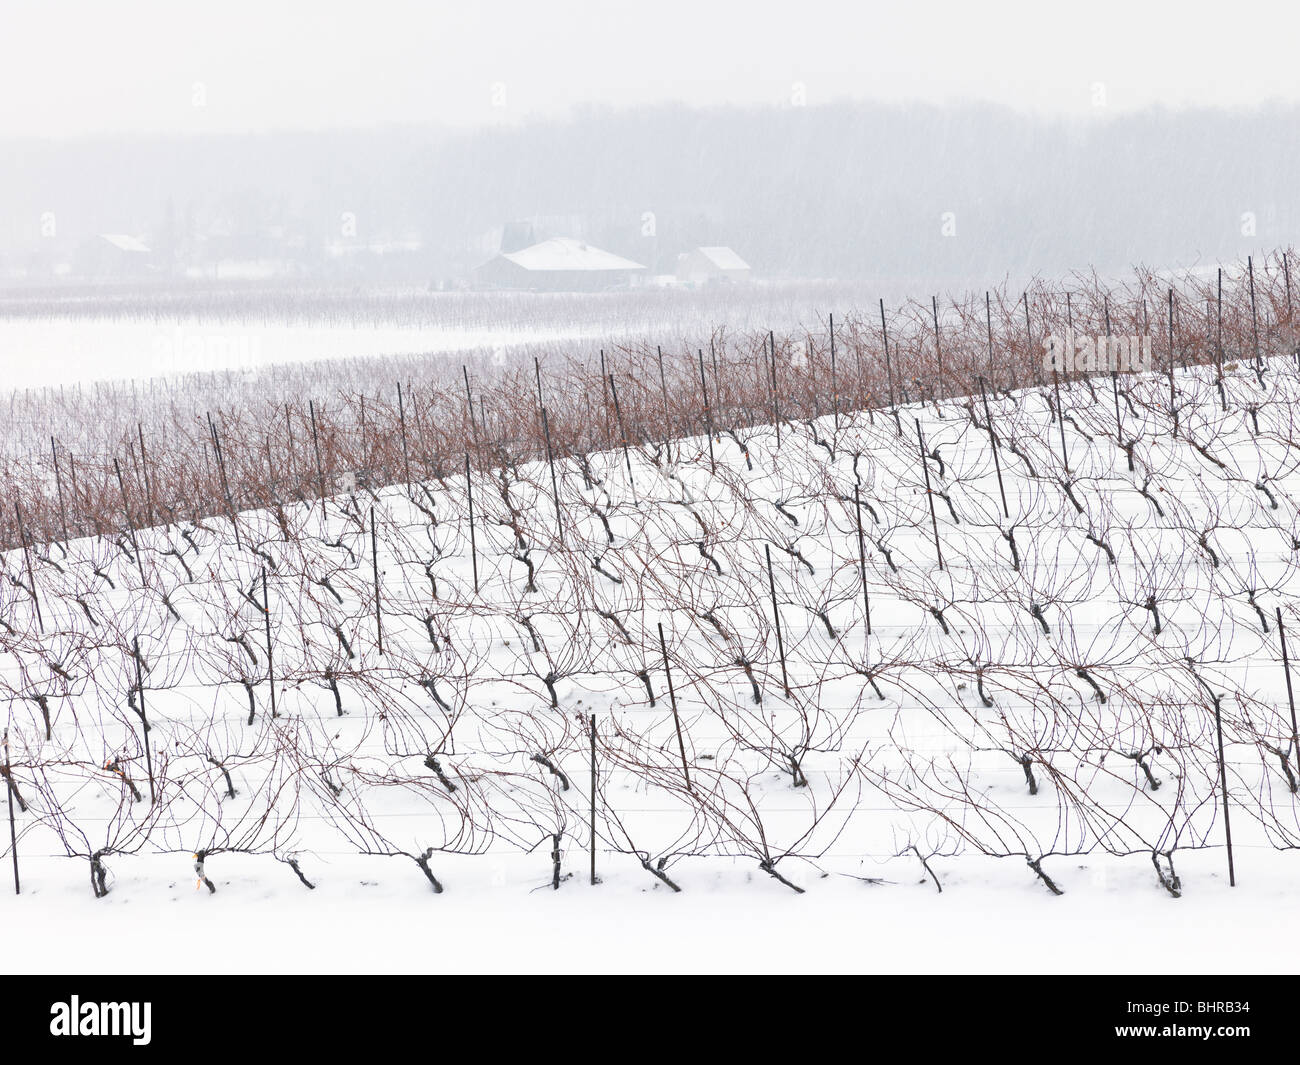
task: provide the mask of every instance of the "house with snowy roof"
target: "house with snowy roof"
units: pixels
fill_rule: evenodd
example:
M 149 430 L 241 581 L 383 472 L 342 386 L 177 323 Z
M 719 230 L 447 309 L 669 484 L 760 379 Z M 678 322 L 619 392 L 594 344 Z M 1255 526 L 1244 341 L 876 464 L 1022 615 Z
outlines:
M 629 287 L 647 270 L 643 265 L 571 238 L 551 238 L 514 251 L 502 252 L 473 271 L 475 283 L 481 287 L 533 291 L 603 291 Z
M 751 268 L 731 247 L 719 246 L 698 247 L 679 257 L 677 269 L 678 281 L 685 284 L 702 285 L 713 283 L 736 283 L 748 281 L 751 276 Z
M 77 263 L 77 272 L 87 276 L 126 278 L 147 276 L 155 272 L 153 251 L 137 237 L 121 233 L 104 233 L 80 241 L 75 256 Z

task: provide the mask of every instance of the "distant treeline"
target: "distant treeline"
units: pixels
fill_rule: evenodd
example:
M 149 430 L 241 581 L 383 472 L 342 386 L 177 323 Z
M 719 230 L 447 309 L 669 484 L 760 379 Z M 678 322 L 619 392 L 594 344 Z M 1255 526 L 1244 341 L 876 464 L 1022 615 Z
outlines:
M 509 221 L 534 220 L 538 236 L 573 234 L 667 272 L 679 251 L 701 244 L 730 244 L 764 276 L 959 283 L 1063 271 L 1082 261 L 1108 271 L 1136 263 L 1209 264 L 1300 240 L 1300 108 L 1277 106 L 1252 111 L 1166 110 L 1068 121 L 1030 116 L 991 106 L 932 107 L 847 103 L 805 108 L 582 110 L 563 120 L 530 121 L 471 132 L 399 127 L 368 131 L 10 143 L 0 175 L 0 275 L 41 271 L 101 232 L 142 235 L 167 263 L 284 257 L 313 269 L 425 280 L 456 279 L 493 251 L 493 231 Z M 328 245 L 382 245 L 385 254 L 329 255 Z M 392 248 L 402 241 L 419 243 L 419 252 Z

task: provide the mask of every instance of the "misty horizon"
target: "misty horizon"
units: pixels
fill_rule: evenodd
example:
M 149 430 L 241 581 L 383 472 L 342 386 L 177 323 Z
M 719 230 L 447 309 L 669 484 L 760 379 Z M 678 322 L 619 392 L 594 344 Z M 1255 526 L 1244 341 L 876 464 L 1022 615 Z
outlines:
M 212 278 L 239 276 L 228 264 L 271 263 L 278 276 L 458 286 L 499 250 L 503 226 L 525 221 L 538 236 L 576 237 L 645 265 L 651 273 L 671 273 L 676 257 L 702 245 L 730 246 L 763 278 L 982 283 L 1007 275 L 1203 265 L 1300 242 L 1300 216 L 1292 192 L 1300 173 L 1300 105 L 1247 110 L 1157 108 L 1091 122 L 1030 116 L 1002 107 L 842 103 L 799 108 L 650 106 L 626 109 L 586 106 L 569 116 L 467 131 L 428 126 L 266 134 L 156 135 L 26 143 L 0 175 L 0 277 L 10 282 L 102 275 L 103 269 L 84 252 L 104 234 L 125 234 L 161 249 L 150 267 L 155 274 Z

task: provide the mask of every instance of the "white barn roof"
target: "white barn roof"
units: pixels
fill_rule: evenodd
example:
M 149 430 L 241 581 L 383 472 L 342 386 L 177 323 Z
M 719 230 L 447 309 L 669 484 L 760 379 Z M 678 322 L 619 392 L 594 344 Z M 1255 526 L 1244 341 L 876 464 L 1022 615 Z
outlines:
M 567 238 L 553 238 L 514 252 L 503 253 L 502 257 L 526 270 L 540 272 L 595 271 L 620 271 L 645 269 L 643 265 L 593 247 L 575 239 Z
M 705 257 L 719 270 L 750 270 L 750 266 L 734 252 L 731 248 L 723 246 L 716 246 L 712 247 L 701 247 L 696 250 Z
M 101 234 L 102 239 L 122 251 L 136 253 L 149 253 L 149 248 L 136 238 L 123 234 Z

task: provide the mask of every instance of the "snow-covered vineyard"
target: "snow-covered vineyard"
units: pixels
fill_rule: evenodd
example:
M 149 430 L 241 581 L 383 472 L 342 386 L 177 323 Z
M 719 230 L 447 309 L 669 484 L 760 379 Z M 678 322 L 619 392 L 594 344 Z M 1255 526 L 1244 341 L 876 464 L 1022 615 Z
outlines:
M 967 854 L 1009 858 L 1046 891 L 1071 890 L 1068 857 L 1106 854 L 1141 863 L 1153 886 L 1179 895 L 1181 854 L 1251 848 L 1299 848 L 1297 729 L 1281 655 L 1297 616 L 1300 478 L 1296 468 L 1300 370 L 1278 358 L 1228 367 L 1220 387 L 1213 368 L 1076 381 L 1049 388 L 858 412 L 663 443 L 346 494 L 273 512 L 250 512 L 6 552 L 0 602 L 0 681 L 7 712 L 7 767 L 19 858 L 57 856 L 100 897 L 137 856 L 174 855 L 181 876 L 195 861 L 209 887 L 230 855 L 261 856 L 261 877 L 321 882 L 329 855 L 372 856 L 375 878 L 424 877 L 433 891 L 456 890 L 452 855 L 527 854 L 537 885 L 617 872 L 688 893 L 701 860 L 729 858 L 794 889 L 815 892 L 822 872 L 867 877 L 887 859 L 942 884 L 935 866 Z

